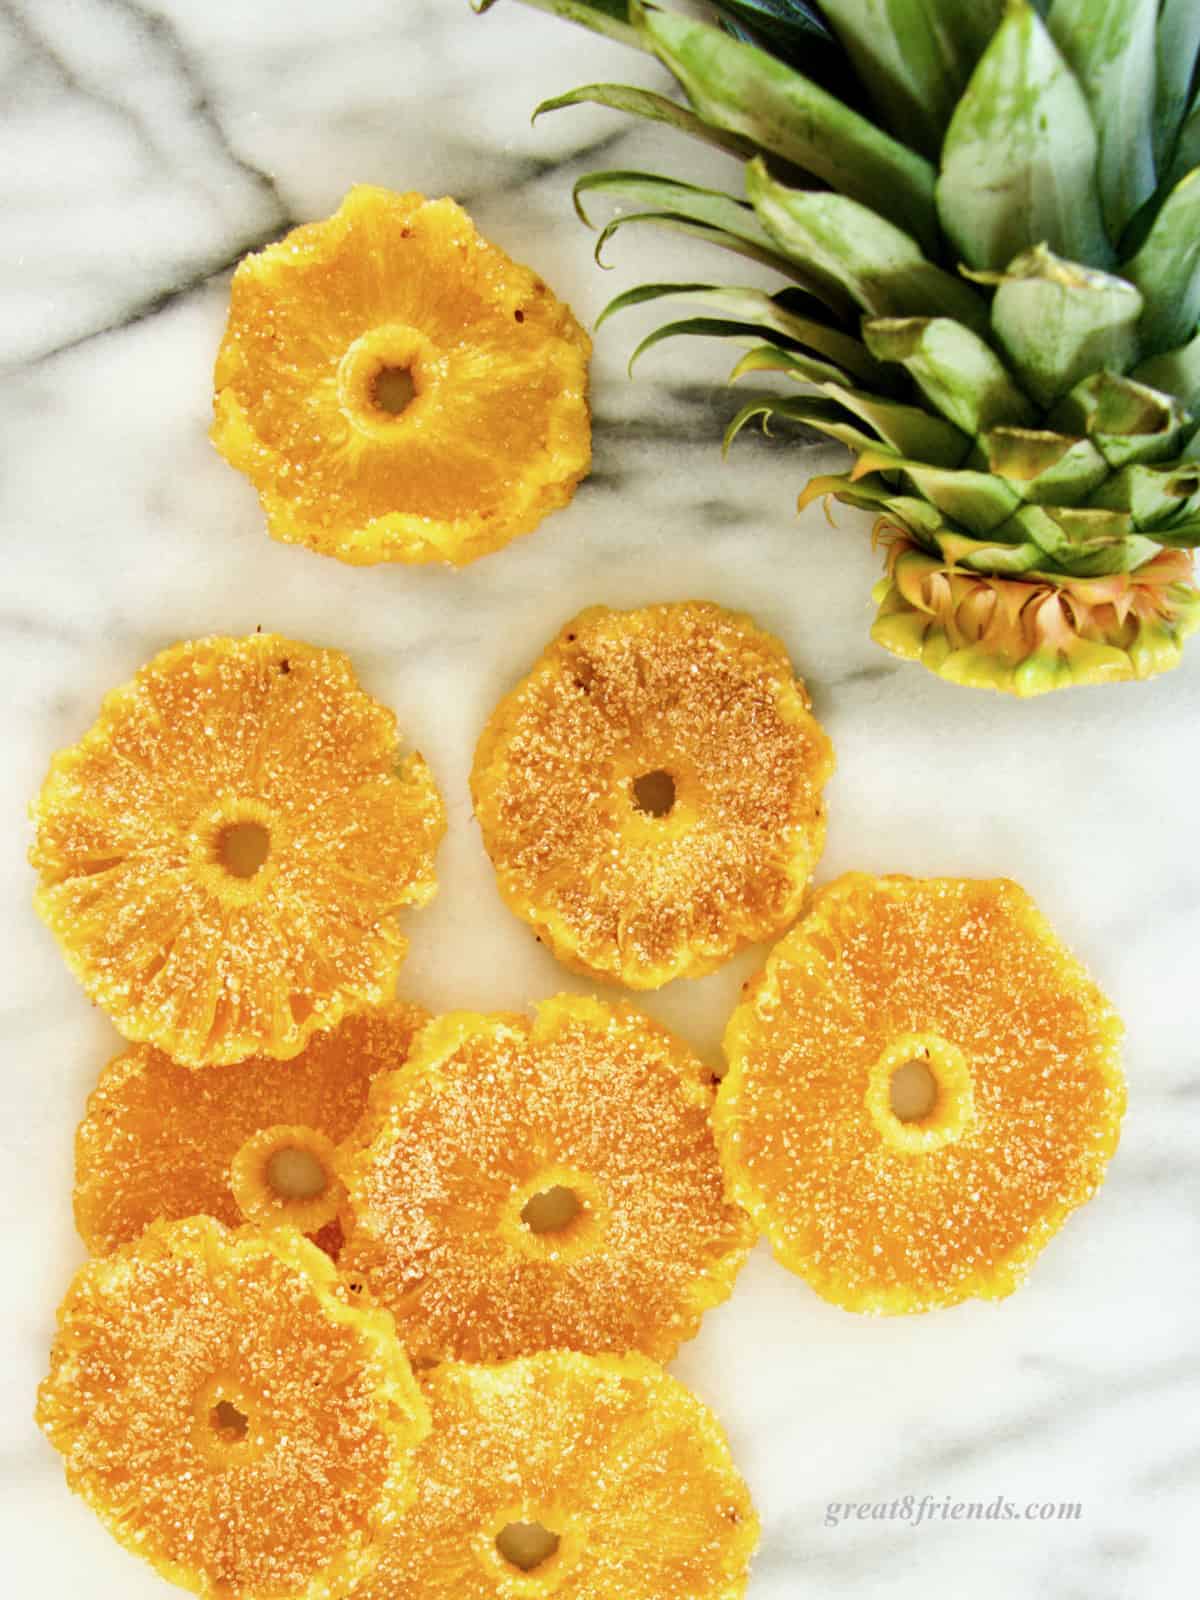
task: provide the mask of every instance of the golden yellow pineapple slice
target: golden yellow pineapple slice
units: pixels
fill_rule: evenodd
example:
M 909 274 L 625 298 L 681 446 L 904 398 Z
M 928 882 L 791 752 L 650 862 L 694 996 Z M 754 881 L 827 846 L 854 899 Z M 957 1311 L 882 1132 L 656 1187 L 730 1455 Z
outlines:
M 1118 1139 L 1126 1095 L 1119 1063 L 1120 1021 L 1104 996 L 1059 941 L 1024 891 L 1009 881 L 928 880 L 848 874 L 821 891 L 806 918 L 779 943 L 731 1018 L 725 1039 L 730 1069 L 718 1092 L 716 1131 L 733 1190 L 760 1223 L 779 1259 L 826 1298 L 850 1310 L 880 1313 L 918 1312 L 975 1296 L 998 1299 L 1014 1290 L 1066 1217 L 1098 1188 Z
M 213 442 L 257 487 L 273 536 L 353 563 L 446 561 L 462 565 L 500 547 L 568 501 L 590 464 L 590 424 L 586 394 L 590 342 L 572 315 L 537 276 L 482 238 L 456 203 L 362 186 L 352 189 L 333 218 L 304 226 L 241 263 L 234 277 L 229 320 L 216 364 Z
M 341 1229 L 329 1229 L 341 1208 L 344 1194 L 333 1170 L 333 1147 L 353 1133 L 365 1109 L 370 1084 L 378 1074 L 404 1065 L 414 1035 L 429 1018 L 419 1006 L 397 1004 L 345 1018 L 334 1030 L 313 1035 L 296 1058 L 283 1062 L 264 1057 L 198 1071 L 178 1065 L 149 1044 L 131 1045 L 104 1068 L 76 1137 L 75 1219 L 81 1236 L 92 1254 L 106 1254 L 137 1237 L 152 1221 L 207 1214 L 232 1227 L 248 1221 L 264 1226 L 292 1225 L 324 1245 L 335 1243 Z
M 694 1395 L 644 1357 L 613 1358 L 556 1351 L 489 1368 L 445 1363 L 422 1380 L 434 1424 L 416 1459 L 418 1494 L 389 1535 L 373 1574 L 354 1592 L 353 1600 L 539 1600 L 552 1595 L 569 1600 L 741 1600 L 758 1536 L 758 1520 L 717 1419 Z
M 231 1232 L 207 1217 L 151 1226 L 138 1242 L 80 1269 L 62 1306 L 49 1374 L 40 1388 L 37 1421 L 64 1458 L 69 1485 L 81 1494 L 119 1542 L 152 1564 L 163 1577 L 214 1600 L 327 1600 L 363 1577 L 414 1491 L 413 1449 L 428 1432 L 428 1412 L 387 1314 L 355 1305 L 327 1257 L 292 1230 L 259 1237 L 250 1228 Z
M 755 1237 L 748 1218 L 728 1201 L 711 1129 L 713 1079 L 682 1042 L 634 1010 L 570 995 L 542 1002 L 534 1017 L 456 1013 L 438 1018 L 420 1034 L 406 1068 L 376 1081 L 358 1152 L 344 1145 L 338 1162 L 351 1208 L 340 1266 L 395 1314 L 401 1338 L 415 1359 L 499 1360 L 552 1347 L 622 1353 L 636 1348 L 663 1360 L 697 1331 L 703 1311 L 725 1299 Z
M 345 1013 L 388 1000 L 407 945 L 395 923 L 400 908 L 425 904 L 435 891 L 433 854 L 445 827 L 443 806 L 429 770 L 418 754 L 401 759 L 395 716 L 361 689 L 345 656 L 271 635 L 192 641 L 164 651 L 105 699 L 97 722 L 78 744 L 57 754 L 33 811 L 37 831 L 30 857 L 40 876 L 36 904 L 84 988 L 129 1039 L 152 1042 L 185 1065 L 229 1063 L 260 1053 L 282 1058 L 297 1054 L 314 1031 L 334 1026 Z
M 824 842 L 823 788 L 833 770 L 833 752 L 781 643 L 744 616 L 706 602 L 683 602 L 623 612 L 591 607 L 566 624 L 527 677 L 498 704 L 479 741 L 471 779 L 476 815 L 505 900 L 568 967 L 642 990 L 713 971 L 743 944 L 776 934 L 797 915 Z

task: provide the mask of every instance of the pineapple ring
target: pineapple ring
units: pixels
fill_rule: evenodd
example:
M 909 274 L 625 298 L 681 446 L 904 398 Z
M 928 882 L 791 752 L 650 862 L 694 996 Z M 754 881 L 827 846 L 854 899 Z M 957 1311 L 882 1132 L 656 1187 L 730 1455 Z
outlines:
M 37 1421 L 65 1459 L 68 1480 L 122 1544 L 151 1563 L 164 1578 L 205 1596 L 239 1600 L 269 1594 L 276 1600 L 318 1600 L 358 1582 L 374 1564 L 381 1536 L 403 1512 L 413 1491 L 413 1451 L 429 1430 L 428 1411 L 386 1313 L 355 1306 L 327 1257 L 294 1232 L 230 1231 L 207 1217 L 153 1225 L 135 1245 L 81 1267 L 61 1308 L 49 1375 L 40 1388 Z
M 57 754 L 33 811 L 37 830 L 30 858 L 41 877 L 35 905 L 88 994 L 130 1040 L 149 1041 L 189 1067 L 236 1062 L 254 1054 L 294 1057 L 314 1032 L 334 1026 L 344 1014 L 388 999 L 407 946 L 394 921 L 400 907 L 425 904 L 435 892 L 433 853 L 446 827 L 442 803 L 429 770 L 418 754 L 400 761 L 395 716 L 362 691 L 345 656 L 271 635 L 191 641 L 163 652 L 104 700 L 99 720 L 78 744 Z
M 639 1600 L 738 1600 L 744 1593 L 759 1526 L 748 1491 L 734 1465 L 721 1427 L 706 1405 L 645 1357 L 593 1357 L 554 1351 L 487 1368 L 445 1363 L 422 1378 L 434 1429 L 417 1454 L 418 1494 L 387 1538 L 375 1571 L 355 1593 L 354 1600 L 430 1600 L 441 1593 L 456 1600 L 586 1600 L 599 1596 L 637 1596 Z
M 697 1331 L 703 1311 L 725 1299 L 755 1237 L 748 1218 L 728 1201 L 711 1129 L 712 1079 L 684 1044 L 639 1013 L 580 997 L 562 996 L 541 1003 L 532 1022 L 522 1015 L 449 1014 L 430 1024 L 419 1037 L 407 1066 L 376 1081 L 359 1137 L 363 1148 L 341 1147 L 338 1166 L 349 1200 L 341 1267 L 395 1313 L 401 1338 L 415 1360 L 501 1360 L 554 1346 L 600 1352 L 639 1349 L 664 1360 Z
M 679 976 L 701 976 L 720 966 L 740 945 L 776 934 L 797 915 L 825 837 L 821 791 L 833 769 L 832 750 L 780 643 L 746 618 L 705 602 L 687 602 L 622 613 L 595 606 L 567 623 L 529 675 L 496 707 L 479 741 L 471 781 L 476 813 L 505 901 L 571 969 L 648 990 Z
M 91 1254 L 104 1255 L 133 1240 L 153 1221 L 205 1214 L 233 1227 L 247 1221 L 276 1227 L 281 1221 L 334 1246 L 341 1238 L 335 1221 L 342 1199 L 331 1148 L 352 1134 L 366 1108 L 369 1086 L 378 1074 L 404 1065 L 414 1036 L 429 1018 L 419 1006 L 393 1004 L 381 1010 L 348 1017 L 332 1032 L 313 1035 L 299 1056 L 285 1063 L 264 1057 L 200 1072 L 178 1065 L 150 1045 L 132 1045 L 110 1062 L 102 1073 L 76 1137 L 75 1218 L 80 1235 Z M 311 1148 L 334 1181 L 304 1211 L 301 1204 L 287 1205 L 269 1183 L 265 1168 L 276 1149 Z
M 778 1258 L 825 1298 L 850 1310 L 878 1313 L 918 1312 L 977 1296 L 996 1299 L 1014 1291 L 1068 1214 L 1098 1189 L 1118 1140 L 1126 1093 L 1118 1058 L 1122 1025 L 1107 1000 L 1057 938 L 1024 891 L 1009 881 L 928 880 L 848 874 L 821 891 L 805 919 L 780 942 L 733 1014 L 725 1037 L 730 1070 L 720 1087 L 714 1125 L 733 1192 L 762 1226 Z M 898 1107 L 898 1076 L 914 1067 L 931 1081 L 927 1103 L 907 1111 Z
M 571 313 L 534 274 L 481 237 L 456 203 L 364 186 L 353 188 L 334 217 L 295 229 L 286 238 L 243 260 L 234 276 L 228 324 L 216 362 L 213 443 L 257 488 L 273 536 L 352 563 L 446 561 L 459 566 L 497 549 L 569 501 L 590 464 L 590 423 L 586 391 L 590 341 Z

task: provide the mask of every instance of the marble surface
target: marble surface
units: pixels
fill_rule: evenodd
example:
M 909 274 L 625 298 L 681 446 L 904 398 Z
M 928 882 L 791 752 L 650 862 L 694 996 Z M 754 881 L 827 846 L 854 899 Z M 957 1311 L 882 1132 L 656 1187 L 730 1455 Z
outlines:
M 65 1493 L 59 1462 L 29 1421 L 59 1298 L 81 1253 L 70 1220 L 72 1134 L 91 1084 L 118 1037 L 86 1003 L 30 909 L 25 808 L 54 749 L 84 732 L 104 690 L 179 637 L 265 627 L 344 647 L 432 764 L 450 806 L 438 900 L 413 918 L 404 989 L 434 1006 L 511 1007 L 580 983 L 559 969 L 500 905 L 470 812 L 465 778 L 485 712 L 565 618 L 582 605 L 705 596 L 748 610 L 786 641 L 838 748 L 824 877 L 849 868 L 1016 876 L 1115 996 L 1128 1024 L 1129 1116 L 1107 1187 L 1047 1249 L 1028 1287 L 1011 1300 L 911 1320 L 863 1321 L 830 1308 L 761 1252 L 676 1367 L 721 1413 L 765 1522 L 750 1600 L 912 1600 L 969 1592 L 975 1600 L 1142 1600 L 1190 1592 L 1198 1568 L 1197 1163 L 1200 1113 L 1194 973 L 1200 935 L 1200 862 L 1194 842 L 1200 643 L 1182 671 L 1148 686 L 1080 691 L 1021 706 L 948 686 L 871 646 L 869 589 L 878 568 L 861 517 L 792 512 L 802 479 L 835 458 L 802 442 L 746 435 L 723 464 L 718 438 L 736 401 L 717 386 L 728 352 L 696 344 L 654 353 L 632 383 L 623 374 L 637 320 L 601 331 L 594 372 L 596 470 L 568 512 L 468 571 L 352 570 L 269 542 L 252 492 L 206 443 L 211 368 L 233 263 L 243 251 L 333 207 L 352 180 L 456 194 L 497 241 L 536 266 L 589 321 L 617 287 L 709 272 L 698 252 L 633 231 L 614 242 L 614 271 L 599 273 L 569 203 L 572 177 L 596 164 L 715 174 L 722 161 L 596 109 L 528 121 L 538 98 L 588 80 L 655 76 L 648 62 L 511 3 L 475 20 L 462 0 L 259 0 L 0 0 L 2 474 L 0 861 L 0 1222 L 5 1280 L 0 1379 L 0 1541 L 9 1593 L 133 1600 L 166 1592 Z M 893 1499 L 1080 1502 L 1077 1521 L 829 1520 L 828 1504 Z M 645 1005 L 711 1055 L 739 983 L 762 957 L 754 951 L 709 980 L 672 986 Z

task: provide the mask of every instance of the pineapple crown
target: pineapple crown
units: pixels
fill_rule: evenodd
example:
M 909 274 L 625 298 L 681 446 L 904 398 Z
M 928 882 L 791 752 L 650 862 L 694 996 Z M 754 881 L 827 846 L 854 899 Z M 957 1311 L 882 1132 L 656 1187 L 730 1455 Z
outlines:
M 730 439 L 752 418 L 788 417 L 845 443 L 857 457 L 853 470 L 809 486 L 876 511 L 884 528 L 948 569 L 1053 587 L 1181 565 L 1159 557 L 1200 543 L 1200 6 L 1193 0 L 861 0 L 718 0 L 709 23 L 647 0 L 524 0 L 655 54 L 679 82 L 685 101 L 622 84 L 594 83 L 544 103 L 537 113 L 590 102 L 655 121 L 739 157 L 745 164 L 745 196 L 630 170 L 589 173 L 575 187 L 583 220 L 597 198 L 620 208 L 599 234 L 597 257 L 616 230 L 638 223 L 677 229 L 776 270 L 788 285 L 775 293 L 703 283 L 645 285 L 617 297 L 601 316 L 662 298 L 688 303 L 699 312 L 656 329 L 634 354 L 677 334 L 726 337 L 749 347 L 732 376 L 775 371 L 798 381 L 802 394 L 759 397 L 733 420 Z M 1174 583 L 1181 637 L 1200 616 Z M 1009 651 L 1012 666 L 1029 653 L 1026 637 Z

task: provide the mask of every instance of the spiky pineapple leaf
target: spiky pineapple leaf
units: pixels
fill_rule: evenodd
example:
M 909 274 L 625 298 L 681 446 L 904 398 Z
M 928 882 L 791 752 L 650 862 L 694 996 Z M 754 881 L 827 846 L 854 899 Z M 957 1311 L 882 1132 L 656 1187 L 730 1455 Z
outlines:
M 945 127 L 976 63 L 999 22 L 1005 0 L 833 0 L 822 0 L 823 9 L 893 134 L 936 162 Z
M 917 315 L 941 311 L 980 331 L 987 330 L 987 308 L 981 297 L 965 282 L 927 261 L 915 239 L 867 208 L 840 194 L 794 190 L 773 179 L 760 159 L 747 168 L 747 192 L 754 209 L 770 236 L 788 257 L 842 286 L 862 310 L 874 316 Z
M 1138 352 L 1137 324 L 1144 308 L 1141 293 L 1124 279 L 1061 259 L 1040 244 L 1013 260 L 1002 273 L 967 274 L 997 286 L 991 312 L 992 328 L 1024 389 L 1043 407 L 1049 407 L 1089 373 L 1105 368 L 1124 372 L 1133 362 Z
M 648 224 L 683 232 L 764 264 L 793 279 L 826 305 L 843 312 L 852 304 L 834 276 L 816 273 L 781 252 L 750 206 L 725 193 L 638 172 L 613 170 L 592 172 L 577 180 L 574 192 L 575 209 L 586 225 L 595 226 L 582 201 L 586 195 L 596 194 L 633 209 L 614 218 L 600 231 L 595 252 L 599 262 L 608 241 L 622 228 L 635 223 Z
M 1194 337 L 1200 317 L 1200 168 L 1196 168 L 1177 184 L 1164 202 L 1142 247 L 1121 269 L 1143 294 L 1145 307 L 1139 327 L 1142 344 L 1148 355 L 1180 346 Z
M 1087 435 L 1114 470 L 1130 464 L 1151 464 L 1173 457 L 1193 426 L 1172 396 L 1122 376 L 1102 371 L 1082 381 L 1051 411 L 1047 426 L 1065 433 Z
M 732 385 L 748 374 L 767 372 L 779 373 L 805 384 L 822 384 L 829 380 L 848 379 L 849 375 L 805 351 L 787 348 L 774 344 L 762 344 L 752 347 L 736 364 L 729 374 L 728 383 Z
M 820 303 L 794 291 L 784 291 L 812 310 L 806 315 L 790 309 L 780 299 L 761 290 L 694 283 L 641 285 L 618 295 L 603 309 L 596 321 L 597 329 L 615 313 L 663 299 L 704 307 L 754 325 L 764 336 L 778 335 L 833 362 L 851 374 L 871 382 L 885 381 L 883 369 L 869 354 L 860 340 L 827 323 Z
M 583 86 L 539 103 L 533 115 L 534 122 L 545 113 L 585 104 L 593 104 L 667 125 L 746 161 L 758 151 L 752 141 L 711 126 L 690 110 L 663 95 L 638 87 L 607 83 L 598 83 Z
M 1111 238 L 1118 238 L 1126 223 L 1154 191 L 1153 118 L 1156 77 L 1156 0 L 1055 0 L 1047 15 L 1047 28 L 1085 93 L 1098 138 L 1097 180 L 1105 223 Z
M 752 323 L 716 318 L 693 317 L 664 324 L 654 330 L 639 343 L 630 358 L 628 368 L 631 375 L 636 364 L 646 352 L 667 340 L 682 336 L 714 337 L 735 340 L 755 346 L 761 338 L 761 329 Z M 838 381 L 849 376 L 841 367 L 798 350 L 787 351 L 790 368 L 810 382 Z
M 1154 533 L 1157 528 L 1180 524 L 1200 515 L 1200 467 L 1154 467 L 1132 464 L 1109 476 L 1087 500 L 1089 506 L 1111 508 L 1128 512 L 1137 531 Z
M 524 4 L 587 27 L 596 32 L 630 45 L 641 46 L 642 40 L 631 19 L 629 0 L 523 0 Z M 475 10 L 482 13 L 491 9 L 497 0 L 470 0 Z
M 1157 32 L 1157 91 L 1154 109 L 1154 156 L 1159 172 L 1170 170 L 1173 164 L 1177 139 L 1181 123 L 1187 110 L 1200 47 L 1200 9 L 1195 0 L 1161 0 Z
M 832 382 L 824 384 L 824 393 L 867 423 L 884 443 L 899 454 L 934 466 L 957 467 L 964 461 L 971 447 L 971 441 L 953 425 L 919 407 L 904 404 L 856 389 L 845 387 Z
M 1184 177 L 1200 164 L 1200 93 L 1198 93 L 1179 129 L 1174 159 L 1164 181 L 1164 189 L 1168 192 Z
M 990 470 L 1014 484 L 1023 499 L 1042 504 L 1074 503 L 1086 495 L 1108 476 L 1108 465 L 1090 440 L 1056 434 L 1048 430 L 1019 428 L 1005 425 L 987 431 L 980 439 Z
M 944 142 L 936 197 L 943 228 L 971 267 L 999 270 L 1024 251 L 1042 242 L 1063 257 L 1106 268 L 1112 260 L 1094 181 L 1098 142 L 1085 96 L 1037 13 L 1023 0 L 1008 0 L 1006 15 L 975 70 L 951 120 Z
M 757 145 L 829 184 L 832 188 L 902 225 L 929 248 L 937 244 L 934 167 L 803 75 L 752 46 L 683 15 L 642 3 L 637 6 L 644 32 L 655 51 L 680 82 L 697 114 L 724 131 L 752 139 Z
M 1200 333 L 1187 343 L 1173 350 L 1165 351 L 1147 360 L 1134 369 L 1131 375 L 1136 381 L 1171 395 L 1187 410 L 1195 415 L 1200 413 Z
M 942 468 L 886 453 L 866 451 L 860 454 L 853 475 L 866 471 L 902 470 L 924 498 L 976 536 L 998 536 L 996 531 L 1006 523 L 1020 504 L 1020 496 L 1010 484 L 986 471 Z
M 1000 425 L 1029 426 L 1036 420 L 1035 408 L 1013 381 L 1002 362 L 981 338 L 949 317 L 872 318 L 863 323 L 863 336 L 868 349 L 879 361 L 901 363 L 939 413 L 971 437 Z

